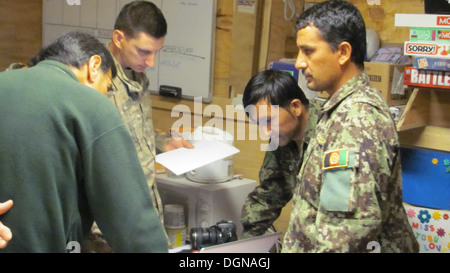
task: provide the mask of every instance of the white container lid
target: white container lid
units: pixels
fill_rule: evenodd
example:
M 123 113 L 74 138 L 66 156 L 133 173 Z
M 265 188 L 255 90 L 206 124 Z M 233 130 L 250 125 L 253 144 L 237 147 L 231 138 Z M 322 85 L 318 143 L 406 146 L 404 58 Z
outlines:
M 216 127 L 212 127 L 206 126 L 207 127 L 198 126 L 192 133 L 188 132 L 187 133 L 183 133 L 183 137 L 187 140 L 191 141 L 193 143 L 197 142 L 195 141 L 207 140 L 222 141 L 220 142 L 226 143 L 232 146 L 233 146 L 234 142 L 234 138 L 231 134 Z

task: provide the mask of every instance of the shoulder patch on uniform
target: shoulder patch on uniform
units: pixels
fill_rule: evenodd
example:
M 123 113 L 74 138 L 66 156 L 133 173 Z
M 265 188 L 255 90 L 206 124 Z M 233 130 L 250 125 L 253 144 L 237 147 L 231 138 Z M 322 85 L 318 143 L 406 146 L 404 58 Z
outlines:
M 347 167 L 349 162 L 349 151 L 347 150 L 335 150 L 333 151 L 325 152 L 323 159 L 323 165 L 322 169 L 325 170 L 329 169 Z

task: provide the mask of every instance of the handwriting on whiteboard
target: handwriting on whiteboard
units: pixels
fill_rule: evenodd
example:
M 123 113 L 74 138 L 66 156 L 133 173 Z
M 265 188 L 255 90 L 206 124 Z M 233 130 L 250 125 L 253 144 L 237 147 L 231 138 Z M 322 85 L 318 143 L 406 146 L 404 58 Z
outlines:
M 182 0 L 181 5 L 186 6 L 198 6 L 199 4 L 200 3 L 190 2 L 183 1 Z
M 81 0 L 68 0 L 66 1 L 68 5 L 81 5 Z
M 180 62 L 182 61 L 168 60 L 161 60 L 160 63 L 161 66 L 170 67 L 168 68 L 178 69 L 180 68 L 182 63 Z
M 163 48 L 162 52 L 167 53 L 177 54 L 182 55 L 188 56 L 201 59 L 205 59 L 205 57 L 201 56 L 195 54 L 194 49 L 195 48 L 188 48 L 180 46 L 171 45 L 167 45 Z

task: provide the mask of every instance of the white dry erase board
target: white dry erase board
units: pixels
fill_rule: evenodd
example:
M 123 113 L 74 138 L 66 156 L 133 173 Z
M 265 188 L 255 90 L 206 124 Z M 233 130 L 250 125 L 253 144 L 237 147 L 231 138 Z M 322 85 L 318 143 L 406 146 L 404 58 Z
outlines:
M 154 68 L 147 68 L 146 74 L 150 80 L 150 89 L 157 94 L 161 85 L 177 87 L 182 89 L 182 97 L 188 99 L 201 96 L 204 102 L 211 102 L 213 94 L 214 61 L 215 22 L 216 16 L 216 0 L 152 0 L 162 11 L 168 23 L 168 33 L 165 40 L 165 46 L 158 55 Z M 71 31 L 83 31 L 93 35 L 106 44 L 110 41 L 112 34 L 115 20 L 122 7 L 134 0 L 43 0 L 43 46 L 65 33 Z

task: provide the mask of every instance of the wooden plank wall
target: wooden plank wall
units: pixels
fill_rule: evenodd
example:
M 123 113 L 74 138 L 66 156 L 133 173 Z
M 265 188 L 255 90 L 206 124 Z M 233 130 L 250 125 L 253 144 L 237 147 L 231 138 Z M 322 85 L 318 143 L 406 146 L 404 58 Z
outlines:
M 233 23 L 233 1 L 221 0 L 217 0 L 217 7 L 216 31 L 215 56 L 214 83 L 214 96 L 225 98 L 229 98 L 229 94 L 231 63 L 232 33 Z
M 261 20 L 264 6 L 262 1 L 248 1 L 248 3 L 253 3 L 253 7 L 245 7 L 245 5 L 239 5 L 237 1 L 232 2 L 234 8 L 233 15 L 233 22 L 231 51 L 230 60 L 231 58 L 230 77 L 230 98 L 234 97 L 237 94 L 242 94 L 248 80 L 257 70 L 259 59 L 260 42 L 261 32 Z
M 349 0 L 357 6 L 364 18 L 366 24 L 366 28 L 374 29 L 378 34 L 382 44 L 387 43 L 402 43 L 409 38 L 409 28 L 395 28 L 395 13 L 403 13 L 424 14 L 424 0 L 403 0 L 399 1 L 379 0 L 381 5 L 369 5 L 367 0 Z
M 272 3 L 270 21 L 271 19 L 268 44 L 267 59 L 265 64 L 265 68 L 268 68 L 271 62 L 281 58 L 296 58 L 298 51 L 296 44 L 296 40 L 295 25 L 297 17 L 296 15 L 290 20 L 285 19 L 285 2 L 278 0 L 273 0 Z M 295 14 L 300 14 L 303 10 L 303 1 L 294 1 L 295 10 Z M 286 16 L 291 16 L 291 11 L 287 9 Z M 264 67 L 260 67 L 262 70 Z
M 0 0 L 0 71 L 2 71 L 14 62 L 26 62 L 38 52 L 41 47 L 42 33 L 42 1 L 38 0 Z

